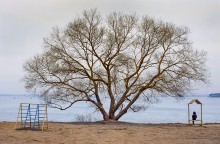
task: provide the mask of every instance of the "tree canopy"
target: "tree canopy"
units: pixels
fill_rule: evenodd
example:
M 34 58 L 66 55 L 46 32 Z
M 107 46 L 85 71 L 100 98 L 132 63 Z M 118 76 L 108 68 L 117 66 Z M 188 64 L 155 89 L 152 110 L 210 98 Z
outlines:
M 172 96 L 176 98 L 182 97 L 193 90 L 194 84 L 207 83 L 207 70 L 205 66 L 206 58 L 206 52 L 193 49 L 192 44 L 188 37 L 189 31 L 187 27 L 182 27 L 146 16 L 140 17 L 135 14 L 127 14 L 114 12 L 103 18 L 95 8 L 91 10 L 85 10 L 82 15 L 75 19 L 63 28 L 54 27 L 50 36 L 44 39 L 44 52 L 26 61 L 24 65 L 25 74 L 24 79 L 26 89 L 39 94 L 49 105 L 63 110 L 69 108 L 76 102 L 83 101 L 91 103 L 103 116 L 103 120 L 119 120 L 128 110 L 139 111 L 148 104 L 140 105 L 136 101 L 140 99 L 146 102 L 153 96 L 161 95 L 168 96 Z M 106 100 L 109 102 L 108 107 L 103 105 Z

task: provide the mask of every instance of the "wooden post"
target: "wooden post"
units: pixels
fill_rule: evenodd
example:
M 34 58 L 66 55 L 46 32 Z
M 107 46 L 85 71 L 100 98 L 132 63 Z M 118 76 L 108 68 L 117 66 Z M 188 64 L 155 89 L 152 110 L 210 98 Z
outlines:
M 21 118 L 22 116 L 22 104 L 20 103 L 19 111 L 18 112 L 15 126 L 15 129 L 17 129 L 18 121 L 19 116 L 21 113 Z M 22 118 L 21 119 L 21 125 L 22 123 Z
M 47 125 L 47 131 L 48 129 L 48 121 L 47 108 L 47 104 L 46 106 L 46 113 L 47 121 L 46 119 Z
M 189 103 L 188 106 L 188 123 L 190 126 L 190 112 Z
M 19 110 L 21 118 L 21 125 L 20 123 L 21 127 L 23 127 L 23 114 L 22 116 L 23 111 L 21 110 L 23 110 L 22 103 L 20 103 L 20 109 Z
M 43 121 L 41 129 L 43 132 L 45 125 L 46 125 L 46 129 L 48 129 L 48 120 L 47 109 L 47 105 L 43 105 L 45 106 L 45 111 L 43 119 Z M 46 124 L 45 124 L 45 123 L 46 123 Z
M 202 103 L 201 105 L 201 127 L 203 123 L 202 120 Z

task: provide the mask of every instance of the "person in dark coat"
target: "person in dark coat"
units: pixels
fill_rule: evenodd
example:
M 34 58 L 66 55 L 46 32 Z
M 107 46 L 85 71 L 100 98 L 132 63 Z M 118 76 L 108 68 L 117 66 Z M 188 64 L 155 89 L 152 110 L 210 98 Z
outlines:
M 197 118 L 196 112 L 194 111 L 192 116 L 193 124 L 194 126 L 194 120 L 198 119 Z

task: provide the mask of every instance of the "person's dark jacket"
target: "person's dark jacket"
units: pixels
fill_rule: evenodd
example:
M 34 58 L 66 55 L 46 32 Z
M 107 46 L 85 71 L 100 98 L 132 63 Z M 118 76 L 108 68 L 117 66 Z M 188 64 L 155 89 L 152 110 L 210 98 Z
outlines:
M 197 116 L 198 115 L 194 114 L 192 116 L 192 120 L 196 120 Z

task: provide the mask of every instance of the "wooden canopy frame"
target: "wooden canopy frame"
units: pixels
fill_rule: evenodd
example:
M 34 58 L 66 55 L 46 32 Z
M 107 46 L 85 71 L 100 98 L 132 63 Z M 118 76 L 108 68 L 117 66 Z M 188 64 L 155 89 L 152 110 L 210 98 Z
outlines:
M 190 126 L 190 122 L 193 121 L 200 121 L 201 122 L 200 126 L 202 126 L 202 103 L 197 99 L 192 99 L 188 104 L 188 123 Z M 193 104 L 194 102 L 198 104 L 200 104 L 201 108 L 201 119 L 199 120 L 191 120 L 190 115 L 190 104 Z

